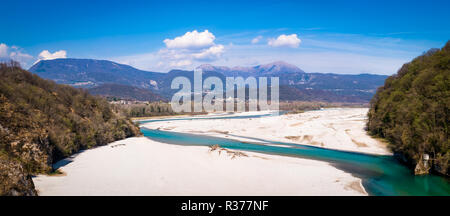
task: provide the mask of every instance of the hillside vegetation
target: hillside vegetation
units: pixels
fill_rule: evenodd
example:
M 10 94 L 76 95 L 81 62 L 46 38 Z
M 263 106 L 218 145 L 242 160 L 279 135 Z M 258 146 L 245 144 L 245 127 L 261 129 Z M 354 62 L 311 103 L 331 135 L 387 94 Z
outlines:
M 118 104 L 113 106 L 117 109 L 117 111 L 122 113 L 122 115 L 132 118 L 138 117 L 142 117 L 165 116 L 173 115 L 192 114 L 196 114 L 194 113 L 182 113 L 174 112 L 171 107 L 172 106 L 168 103 L 162 102 L 152 102 L 154 103 L 142 104 L 128 104 L 120 105 Z
M 92 96 L 84 90 L 57 84 L 52 81 L 45 80 L 22 69 L 15 63 L 0 65 L 0 195 L 37 195 L 30 177 L 31 174 L 43 173 L 52 171 L 52 163 L 58 160 L 84 149 L 106 144 L 113 141 L 140 134 L 139 128 L 126 118 L 113 111 L 108 103 L 103 99 Z
M 108 83 L 110 84 L 105 84 L 91 88 L 87 89 L 90 94 L 104 96 L 104 97 L 124 99 L 128 100 L 149 101 L 153 102 L 156 101 L 166 101 L 165 99 L 149 90 L 127 85 L 116 84 Z
M 432 49 L 423 55 L 416 58 L 411 62 L 403 65 L 396 75 L 391 76 L 385 81 L 385 85 L 379 89 L 371 102 L 371 107 L 369 113 L 368 130 L 375 135 L 385 138 L 390 142 L 393 150 L 404 160 L 415 166 L 416 174 L 424 174 L 432 170 L 448 176 L 449 175 L 450 145 L 449 135 L 450 113 L 450 41 L 441 49 Z M 428 155 L 430 160 L 426 160 Z

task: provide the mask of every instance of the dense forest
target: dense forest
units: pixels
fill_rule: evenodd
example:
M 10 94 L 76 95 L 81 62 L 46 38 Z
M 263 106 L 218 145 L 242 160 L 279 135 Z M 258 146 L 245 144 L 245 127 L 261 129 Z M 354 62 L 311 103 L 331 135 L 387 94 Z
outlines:
M 416 58 L 411 62 L 403 65 L 396 75 L 391 76 L 385 81 L 385 85 L 378 90 L 370 105 L 368 129 L 372 134 L 385 138 L 389 141 L 394 152 L 403 160 L 415 166 L 415 174 L 426 174 L 432 171 L 449 176 L 450 147 L 449 132 L 450 114 L 450 41 L 441 49 L 432 49 L 423 55 Z
M 7 64 L 0 63 L 0 195 L 37 195 L 30 175 L 40 173 L 47 173 L 52 171 L 52 163 L 70 155 L 80 150 L 106 144 L 113 141 L 140 134 L 139 128 L 128 119 L 116 112 L 106 100 L 91 95 L 84 90 L 57 84 L 52 81 L 45 80 L 23 69 L 16 63 L 12 62 Z
M 170 103 L 160 102 L 152 102 L 152 103 L 130 104 L 118 104 L 114 105 L 115 110 L 123 115 L 131 118 L 136 117 L 142 117 L 163 116 L 173 115 L 190 114 L 196 114 L 194 113 L 178 113 L 173 111 L 171 107 Z

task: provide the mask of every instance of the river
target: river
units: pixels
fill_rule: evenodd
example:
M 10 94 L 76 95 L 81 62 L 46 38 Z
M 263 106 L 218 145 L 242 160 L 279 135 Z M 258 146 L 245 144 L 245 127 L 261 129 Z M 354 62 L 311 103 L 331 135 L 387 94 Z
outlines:
M 370 195 L 412 195 L 416 196 L 429 195 L 447 196 L 450 195 L 450 182 L 447 178 L 435 175 L 419 176 L 415 176 L 409 168 L 399 162 L 392 156 L 383 156 L 327 149 L 323 148 L 284 142 L 277 142 L 269 140 L 261 140 L 269 144 L 243 142 L 231 139 L 221 138 L 209 136 L 158 130 L 152 130 L 141 127 L 143 134 L 150 139 L 160 142 L 179 145 L 186 145 L 209 146 L 217 144 L 225 148 L 263 153 L 297 157 L 328 162 L 335 167 L 362 179 L 363 186 Z M 270 116 L 270 114 L 258 115 L 236 116 L 228 115 L 208 117 L 188 117 L 164 119 L 141 120 L 140 123 L 147 123 L 164 121 L 206 119 L 259 118 Z

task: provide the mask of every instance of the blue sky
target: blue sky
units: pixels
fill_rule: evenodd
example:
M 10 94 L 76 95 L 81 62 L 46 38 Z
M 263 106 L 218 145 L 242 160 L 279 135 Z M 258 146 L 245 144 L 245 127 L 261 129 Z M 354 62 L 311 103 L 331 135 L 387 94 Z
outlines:
M 6 0 L 1 2 L 0 57 L 14 58 L 27 68 L 40 59 L 66 58 L 84 58 L 107 59 L 131 65 L 141 69 L 164 72 L 174 68 L 192 69 L 201 64 L 207 64 L 231 66 L 249 66 L 281 60 L 294 64 L 308 72 L 325 72 L 355 74 L 362 73 L 393 74 L 404 63 L 432 47 L 442 47 L 450 37 L 450 1 L 275 1 L 126 1 L 35 1 Z

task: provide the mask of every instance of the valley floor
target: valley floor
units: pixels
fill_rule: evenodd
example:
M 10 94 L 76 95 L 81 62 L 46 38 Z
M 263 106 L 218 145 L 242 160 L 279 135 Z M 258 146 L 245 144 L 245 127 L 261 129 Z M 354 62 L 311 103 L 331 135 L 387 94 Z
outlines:
M 358 152 L 381 155 L 389 155 L 393 154 L 387 149 L 387 144 L 368 135 L 364 129 L 366 123 L 368 108 L 332 108 L 320 110 L 303 112 L 305 113 L 283 115 L 260 118 L 244 119 L 210 119 L 190 121 L 174 121 L 154 122 L 143 124 L 142 126 L 150 129 L 154 129 L 195 134 L 220 137 L 250 142 L 261 142 L 259 139 L 300 144 L 333 149 Z M 265 112 L 253 112 L 246 115 L 252 115 Z M 233 115 L 244 115 L 247 113 L 239 113 Z
M 233 158 L 234 153 L 223 150 L 210 151 L 210 147 L 198 146 L 182 146 L 159 143 L 143 137 L 139 137 L 117 141 L 108 145 L 85 151 L 59 162 L 63 174 L 50 176 L 42 175 L 33 178 L 34 183 L 40 195 L 203 195 L 367 195 L 361 184 L 361 180 L 332 166 L 325 162 L 289 157 L 246 152 Z
M 32 178 L 40 195 L 367 195 L 359 178 L 340 170 L 325 162 L 298 158 L 249 152 L 234 152 L 220 149 L 212 151 L 208 146 L 185 146 L 173 145 L 157 142 L 144 137 L 136 137 L 123 140 L 82 152 L 57 163 L 63 174 L 50 176 L 42 175 Z M 297 114 L 248 119 L 204 119 L 170 121 L 146 123 L 142 126 L 148 128 L 214 136 L 253 142 L 262 142 L 254 138 L 311 145 L 320 147 L 384 155 L 391 154 L 383 143 L 368 136 L 364 130 L 367 109 L 343 109 L 313 111 Z M 213 117 L 218 115 L 207 115 Z

